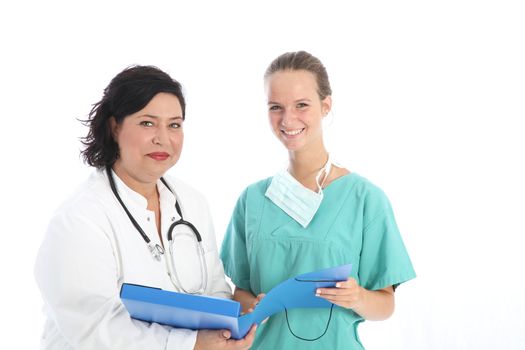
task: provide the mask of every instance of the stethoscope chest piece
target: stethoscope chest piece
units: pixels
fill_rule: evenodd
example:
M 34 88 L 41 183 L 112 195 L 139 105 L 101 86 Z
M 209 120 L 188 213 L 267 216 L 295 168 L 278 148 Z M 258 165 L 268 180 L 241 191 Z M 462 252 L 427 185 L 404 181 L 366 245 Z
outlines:
M 159 261 L 161 261 L 161 257 L 165 254 L 165 251 L 163 247 L 158 244 L 154 244 L 150 242 L 147 244 L 148 249 L 154 260 Z

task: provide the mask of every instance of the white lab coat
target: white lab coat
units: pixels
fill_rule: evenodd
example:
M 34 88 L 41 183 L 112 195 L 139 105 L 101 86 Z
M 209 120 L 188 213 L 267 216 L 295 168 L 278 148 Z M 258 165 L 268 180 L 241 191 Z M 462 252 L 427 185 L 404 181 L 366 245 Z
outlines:
M 197 331 L 175 328 L 131 319 L 119 297 L 121 283 L 132 283 L 179 291 L 172 283 L 167 273 L 166 253 L 159 262 L 153 259 L 144 240 L 132 224 L 111 190 L 105 172 L 99 170 L 94 173 L 75 195 L 63 204 L 52 219 L 36 260 L 35 275 L 44 300 L 44 311 L 47 317 L 41 344 L 43 349 L 194 349 Z M 206 201 L 199 193 L 179 180 L 167 177 L 168 184 L 176 194 L 184 219 L 196 226 L 202 236 L 208 271 L 208 284 L 204 294 L 222 297 L 231 297 L 231 291 L 225 279 L 222 264 L 218 256 L 212 221 Z M 193 240 L 188 231 L 177 234 L 174 244 L 177 249 L 176 263 L 180 279 L 186 288 L 197 288 L 201 281 L 200 263 L 195 252 Z M 155 213 L 147 209 L 147 200 L 127 186 L 113 173 L 118 192 L 128 209 L 153 243 L 161 244 L 155 224 Z M 171 223 L 180 218 L 175 209 L 175 197 L 159 180 L 158 185 L 160 196 L 162 237 L 167 249 L 167 232 Z

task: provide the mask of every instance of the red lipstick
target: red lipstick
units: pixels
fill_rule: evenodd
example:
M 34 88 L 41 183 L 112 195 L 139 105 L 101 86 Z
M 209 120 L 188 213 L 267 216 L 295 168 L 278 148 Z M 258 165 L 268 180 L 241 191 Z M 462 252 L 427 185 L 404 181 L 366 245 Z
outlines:
M 158 161 L 162 161 L 166 160 L 169 156 L 169 154 L 165 152 L 154 152 L 147 154 L 147 156 L 153 159 Z

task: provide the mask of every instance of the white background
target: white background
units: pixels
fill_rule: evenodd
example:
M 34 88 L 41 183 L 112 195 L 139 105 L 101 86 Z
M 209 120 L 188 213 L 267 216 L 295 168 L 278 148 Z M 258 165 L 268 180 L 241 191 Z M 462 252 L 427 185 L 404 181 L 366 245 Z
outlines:
M 1 330 L 0 348 L 37 349 L 42 326 L 41 301 L 32 273 L 35 256 L 50 217 L 61 201 L 92 171 L 79 160 L 80 138 L 87 131 L 76 119 L 84 119 L 112 77 L 130 64 L 155 64 L 183 83 L 187 98 L 186 139 L 182 159 L 170 172 L 190 182 L 209 198 L 220 243 L 236 199 L 244 186 L 274 173 L 286 161 L 286 152 L 271 134 L 266 118 L 262 76 L 267 64 L 281 52 L 304 49 L 318 56 L 327 66 L 333 87 L 334 111 L 325 127 L 326 142 L 339 162 L 380 186 L 389 196 L 418 277 L 398 289 L 395 316 L 384 322 L 366 322 L 359 328 L 366 349 L 525 349 L 524 253 L 525 215 L 525 126 L 525 12 L 520 1 L 357 1 L 342 5 L 344 1 L 223 1 L 110 2 L 22 1 L 0 5 L 0 55 L 2 227 L 1 232 Z

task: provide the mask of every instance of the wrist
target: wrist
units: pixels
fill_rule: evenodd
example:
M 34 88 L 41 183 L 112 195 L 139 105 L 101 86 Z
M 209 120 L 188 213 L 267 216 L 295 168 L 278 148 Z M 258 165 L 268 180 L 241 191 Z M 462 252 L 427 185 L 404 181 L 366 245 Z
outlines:
M 366 304 L 368 297 L 369 291 L 364 288 L 360 286 L 358 287 L 359 291 L 358 296 L 353 307 L 352 306 L 352 310 L 362 316 L 364 316 L 362 314 L 365 308 L 366 308 Z

